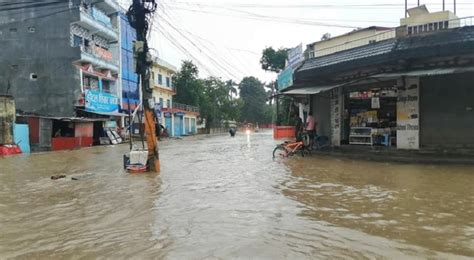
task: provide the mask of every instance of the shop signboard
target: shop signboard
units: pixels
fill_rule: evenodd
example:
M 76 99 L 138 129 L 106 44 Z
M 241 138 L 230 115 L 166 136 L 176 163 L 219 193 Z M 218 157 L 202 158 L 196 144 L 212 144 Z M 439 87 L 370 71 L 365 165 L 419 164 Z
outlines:
M 293 76 L 294 70 L 292 67 L 288 67 L 280 73 L 277 80 L 278 82 L 278 90 L 281 91 L 293 85 Z
M 86 111 L 93 112 L 103 112 L 107 113 L 114 112 L 118 112 L 118 98 L 114 95 L 107 93 L 100 92 L 96 90 L 85 90 L 85 105 Z
M 340 146 L 341 140 L 341 121 L 342 109 L 343 105 L 342 104 L 343 100 L 342 98 L 341 89 L 340 88 L 336 88 L 332 90 L 332 96 L 330 105 L 331 109 L 331 141 L 332 145 L 336 146 Z
M 300 62 L 304 61 L 303 49 L 302 44 L 301 44 L 296 47 L 292 49 L 289 50 L 288 55 L 288 62 L 287 67 L 291 67 L 296 68 Z
M 116 129 L 117 127 L 117 122 L 115 121 L 106 121 L 105 124 L 104 128 L 111 129 Z
M 419 149 L 419 82 L 419 78 L 407 78 L 405 88 L 398 91 L 397 106 L 397 149 L 415 150 Z

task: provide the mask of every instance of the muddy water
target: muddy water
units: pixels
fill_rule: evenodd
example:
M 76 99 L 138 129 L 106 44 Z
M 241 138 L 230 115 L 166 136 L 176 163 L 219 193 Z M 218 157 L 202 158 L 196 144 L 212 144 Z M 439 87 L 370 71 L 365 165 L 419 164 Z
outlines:
M 121 156 L 127 146 L 101 147 L 69 152 L 39 154 L 0 159 L 0 258 L 41 259 L 141 258 L 166 259 L 203 259 L 254 258 L 263 259 L 368 258 L 453 258 L 474 257 L 474 171 L 472 167 L 453 166 L 407 165 L 365 162 L 314 156 L 277 162 L 272 161 L 271 154 L 274 143 L 269 133 L 259 133 L 248 137 L 202 137 L 164 142 L 161 147 L 162 174 L 132 175 L 124 174 L 121 169 Z M 64 173 L 68 178 L 52 181 L 49 176 Z M 70 180 L 78 175 L 79 181 Z

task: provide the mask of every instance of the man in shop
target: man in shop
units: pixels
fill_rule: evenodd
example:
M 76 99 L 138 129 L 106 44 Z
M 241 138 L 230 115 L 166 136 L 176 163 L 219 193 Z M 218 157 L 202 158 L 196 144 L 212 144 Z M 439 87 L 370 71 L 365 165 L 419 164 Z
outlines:
M 306 130 L 310 139 L 310 147 L 312 147 L 316 133 L 316 122 L 312 114 L 312 112 L 309 112 L 308 115 L 306 122 Z
M 297 141 L 301 141 L 302 139 L 302 133 L 304 128 L 302 119 L 301 119 L 297 113 L 295 113 L 294 116 L 295 134 L 296 139 Z

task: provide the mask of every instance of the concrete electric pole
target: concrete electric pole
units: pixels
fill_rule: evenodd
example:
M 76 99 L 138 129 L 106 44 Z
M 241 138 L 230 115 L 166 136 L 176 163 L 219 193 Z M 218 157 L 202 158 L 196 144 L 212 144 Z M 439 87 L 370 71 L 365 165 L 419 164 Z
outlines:
M 152 15 L 156 11 L 157 5 L 156 0 L 133 0 L 132 4 L 127 12 L 127 16 L 131 26 L 136 30 L 137 40 L 134 44 L 134 52 L 136 63 L 136 72 L 139 76 L 139 81 L 141 84 L 142 92 L 142 98 L 145 122 L 144 122 L 147 145 L 148 153 L 147 168 L 149 171 L 160 172 L 160 166 L 158 144 L 156 135 L 154 109 L 154 102 L 150 85 L 150 69 L 152 63 L 149 54 L 149 49 L 147 39 L 147 35 L 149 31 L 149 24 L 148 22 Z

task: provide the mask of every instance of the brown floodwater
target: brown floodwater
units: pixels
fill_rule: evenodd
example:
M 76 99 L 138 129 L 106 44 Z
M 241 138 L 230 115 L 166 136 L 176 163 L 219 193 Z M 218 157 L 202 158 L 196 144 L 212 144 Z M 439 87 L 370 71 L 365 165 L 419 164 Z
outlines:
M 160 147 L 162 170 L 161 174 L 130 175 L 122 172 L 122 154 L 128 149 L 127 145 L 99 147 L 74 151 L 47 153 L 0 158 L 0 259 L 95 259 L 99 258 L 178 259 L 217 259 L 250 258 L 263 259 L 430 258 L 454 259 L 474 257 L 474 168 L 469 166 L 416 165 L 359 161 L 321 156 L 296 157 L 281 161 L 273 161 L 271 153 L 276 142 L 272 140 L 270 131 L 246 136 L 241 133 L 235 138 L 224 136 L 190 138 L 162 142 Z M 68 177 L 58 180 L 50 180 L 51 175 L 63 174 Z

